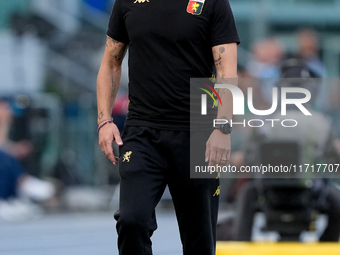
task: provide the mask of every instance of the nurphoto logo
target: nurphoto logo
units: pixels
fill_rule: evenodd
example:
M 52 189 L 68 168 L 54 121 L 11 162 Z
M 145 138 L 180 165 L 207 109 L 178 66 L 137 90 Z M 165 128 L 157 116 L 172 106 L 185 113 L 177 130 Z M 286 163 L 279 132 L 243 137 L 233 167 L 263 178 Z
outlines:
M 201 95 L 201 115 L 207 115 L 207 94 L 214 100 L 214 106 L 218 106 L 218 103 L 214 96 L 215 95 L 222 106 L 222 101 L 216 89 L 227 89 L 231 92 L 233 100 L 233 115 L 245 115 L 245 97 L 241 89 L 234 85 L 226 84 L 216 84 L 214 88 L 206 84 L 200 83 L 212 91 L 211 92 L 205 88 L 198 88 L 207 93 Z M 311 98 L 311 92 L 304 88 L 294 87 L 280 87 L 281 103 L 281 115 L 284 116 L 287 114 L 287 105 L 295 105 L 304 115 L 308 116 L 312 115 L 303 104 L 307 103 Z M 247 92 L 247 105 L 250 112 L 258 116 L 265 116 L 273 114 L 278 109 L 278 88 L 272 88 L 272 104 L 270 108 L 265 110 L 256 109 L 254 106 L 253 97 L 253 88 L 248 87 Z M 252 119 L 247 121 L 249 127 L 262 127 L 265 122 L 270 122 L 273 128 L 275 122 L 280 121 L 283 127 L 295 127 L 299 123 L 294 119 L 287 119 L 283 120 L 275 119 Z M 245 128 L 246 124 L 246 119 L 242 122 L 233 122 L 233 120 L 219 119 L 214 119 L 213 126 L 217 124 L 225 124 L 229 122 L 231 125 L 242 124 Z M 299 98 L 290 99 L 286 97 L 290 93 L 299 94 L 303 97 Z

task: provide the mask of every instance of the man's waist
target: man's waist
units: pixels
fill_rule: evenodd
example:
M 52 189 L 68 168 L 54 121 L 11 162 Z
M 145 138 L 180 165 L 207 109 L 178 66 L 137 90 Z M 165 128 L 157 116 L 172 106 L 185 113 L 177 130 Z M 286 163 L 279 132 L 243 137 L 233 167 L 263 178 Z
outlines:
M 190 118 L 184 119 L 160 118 L 155 119 L 155 118 L 144 117 L 140 116 L 134 116 L 128 115 L 125 125 L 132 126 L 147 126 L 159 129 L 168 130 L 181 130 L 185 131 L 185 130 L 189 131 L 190 129 Z

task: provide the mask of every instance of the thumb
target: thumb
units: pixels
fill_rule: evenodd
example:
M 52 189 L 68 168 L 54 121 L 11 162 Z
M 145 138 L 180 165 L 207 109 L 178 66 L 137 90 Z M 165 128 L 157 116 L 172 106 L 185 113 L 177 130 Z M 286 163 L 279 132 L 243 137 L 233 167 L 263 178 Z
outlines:
M 123 144 L 123 142 L 121 138 L 119 130 L 116 128 L 113 134 L 116 142 L 119 146 L 122 146 Z

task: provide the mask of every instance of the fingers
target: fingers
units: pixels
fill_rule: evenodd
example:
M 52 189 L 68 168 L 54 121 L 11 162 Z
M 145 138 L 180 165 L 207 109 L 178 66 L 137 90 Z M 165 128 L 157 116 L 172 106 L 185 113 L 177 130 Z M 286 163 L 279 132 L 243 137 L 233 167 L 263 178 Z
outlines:
M 117 127 L 114 123 L 109 123 L 111 124 L 108 124 L 100 130 L 99 135 L 99 144 L 101 148 L 103 153 L 114 165 L 118 165 L 118 157 L 115 156 L 113 150 L 113 141 L 116 140 L 116 141 L 119 146 L 123 145 L 122 138 L 121 140 L 120 133 Z
M 215 166 L 219 163 L 218 156 L 219 158 L 218 154 L 220 154 L 217 149 L 211 146 L 207 143 L 206 150 L 206 162 L 209 162 L 208 166 Z
M 208 141 L 206 145 L 206 152 L 205 154 L 206 162 L 209 162 L 209 166 L 214 166 L 218 165 L 221 166 L 225 166 L 228 164 L 230 157 L 230 150 L 228 147 L 224 146 L 213 145 Z
M 228 163 L 230 159 L 230 150 L 228 151 L 225 152 L 227 153 L 223 153 L 221 154 L 220 163 L 219 165 L 222 166 L 226 166 Z
M 120 133 L 116 125 L 115 126 L 113 133 L 114 137 L 114 138 L 116 142 L 119 146 L 122 146 L 123 144 L 123 142 L 121 138 Z
M 223 148 L 217 148 L 215 161 L 216 165 L 221 165 L 222 159 L 222 155 L 225 155 L 225 149 Z
M 207 142 L 206 145 L 205 160 L 206 163 L 210 161 L 210 149 L 209 142 Z
M 211 151 L 209 161 L 209 166 L 216 166 L 218 164 L 219 160 L 217 160 L 217 153 L 216 149 L 212 148 Z
M 209 166 L 217 166 L 215 165 L 223 166 L 227 165 L 227 164 L 229 160 L 228 151 L 224 148 L 211 148 L 213 149 L 209 150 L 214 152 L 210 154 L 209 162 Z
M 117 165 L 117 161 L 113 152 L 113 146 L 112 148 L 113 143 L 113 139 L 111 138 L 110 140 L 106 140 L 104 143 L 104 146 L 102 148 L 104 152 L 105 150 L 105 156 L 115 165 Z

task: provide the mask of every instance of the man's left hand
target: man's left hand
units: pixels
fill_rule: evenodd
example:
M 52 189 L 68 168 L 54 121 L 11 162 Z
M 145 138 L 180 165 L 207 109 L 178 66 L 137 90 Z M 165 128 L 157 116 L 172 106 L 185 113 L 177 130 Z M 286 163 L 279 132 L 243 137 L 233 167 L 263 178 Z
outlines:
M 230 158 L 231 144 L 230 138 L 230 134 L 224 134 L 219 130 L 215 129 L 212 133 L 209 138 L 206 144 L 206 151 L 205 155 L 206 157 L 204 161 L 209 162 L 209 166 L 214 166 L 218 165 L 224 167 L 222 166 L 226 166 Z

